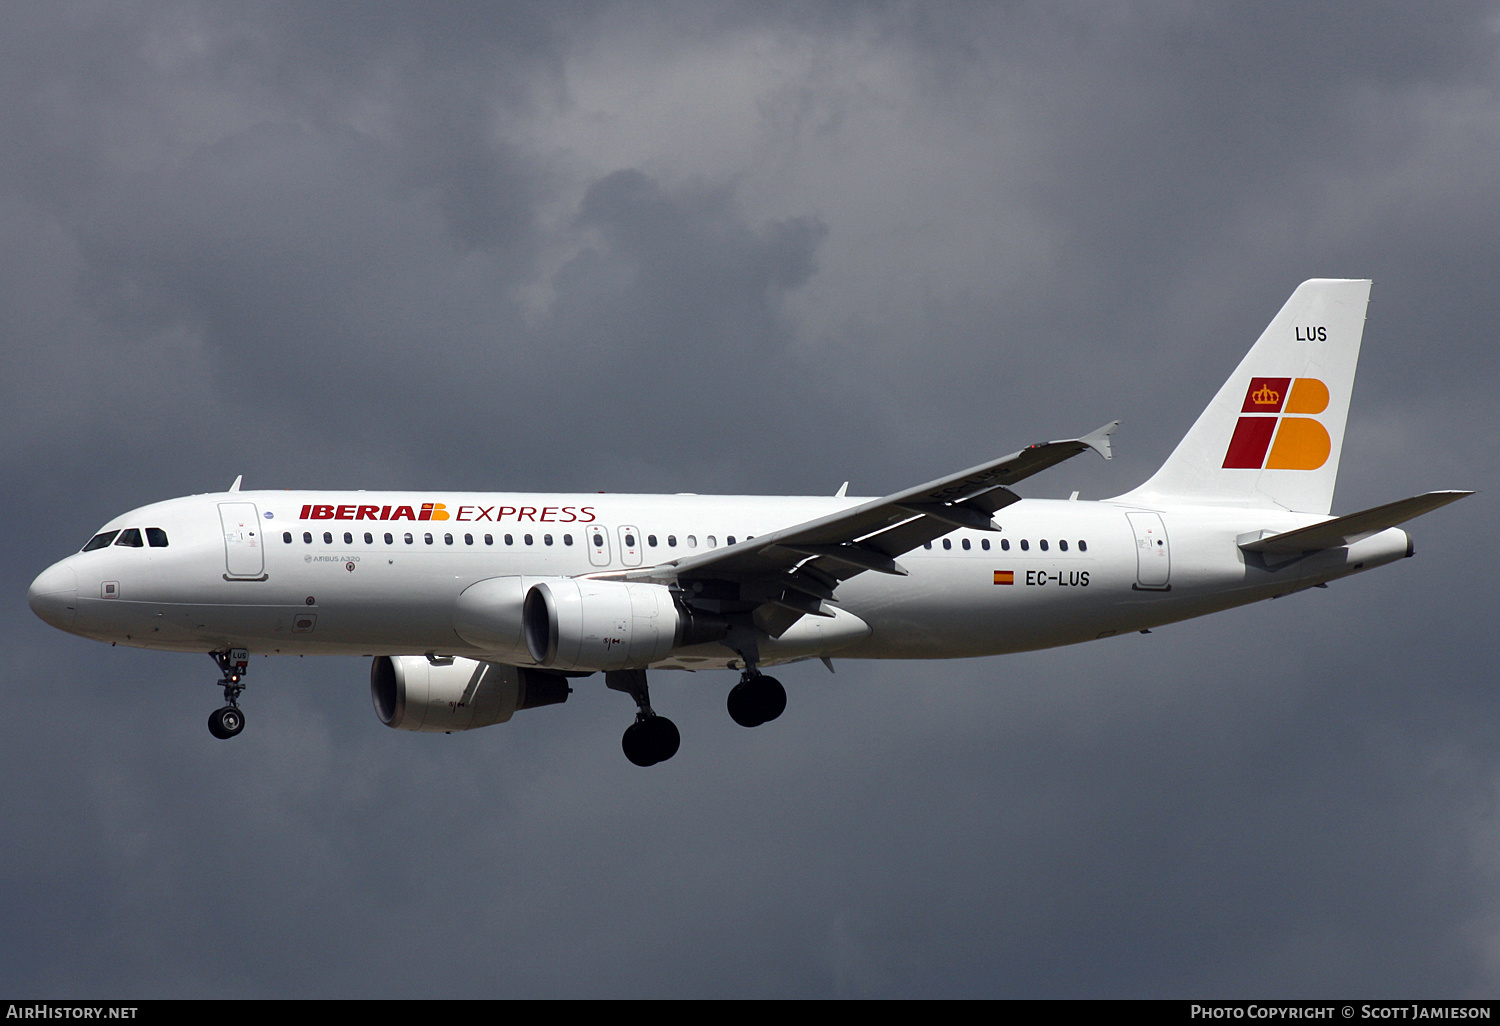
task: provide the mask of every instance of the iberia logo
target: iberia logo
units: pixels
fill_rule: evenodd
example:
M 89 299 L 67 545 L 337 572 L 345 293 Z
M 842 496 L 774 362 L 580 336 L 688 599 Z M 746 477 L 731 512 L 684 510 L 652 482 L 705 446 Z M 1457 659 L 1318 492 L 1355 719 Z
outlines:
M 300 520 L 319 519 L 394 521 L 403 519 L 418 521 L 443 521 L 451 518 L 445 503 L 428 502 L 420 504 L 420 511 L 414 511 L 411 505 L 382 506 L 370 505 L 303 505 L 301 510 Z
M 1331 439 L 1325 427 L 1310 416 L 1289 416 L 1322 414 L 1330 403 L 1327 385 L 1317 378 L 1279 378 L 1257 377 L 1251 379 L 1243 406 L 1223 463 L 1223 468 L 1313 470 L 1324 466 L 1331 452 Z

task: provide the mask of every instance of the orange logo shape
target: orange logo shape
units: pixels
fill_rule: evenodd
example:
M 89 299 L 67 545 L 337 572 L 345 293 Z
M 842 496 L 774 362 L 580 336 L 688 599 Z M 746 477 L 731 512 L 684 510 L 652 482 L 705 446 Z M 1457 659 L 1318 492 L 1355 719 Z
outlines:
M 1326 383 L 1314 378 L 1256 378 L 1249 383 L 1241 414 L 1260 414 L 1238 418 L 1223 464 L 1226 469 L 1314 470 L 1324 466 L 1331 453 L 1331 439 L 1324 425 L 1309 416 L 1279 416 L 1283 413 L 1313 415 L 1325 412 L 1331 399 Z
M 1314 419 L 1301 417 L 1286 417 L 1281 419 L 1274 442 L 1265 463 L 1265 469 L 1313 470 L 1322 467 L 1329 457 L 1331 449 L 1331 439 L 1323 425 Z
M 1327 387 L 1321 380 L 1313 378 L 1298 378 L 1294 383 L 1284 412 L 1299 414 L 1318 414 L 1324 412 L 1329 404 L 1330 398 Z

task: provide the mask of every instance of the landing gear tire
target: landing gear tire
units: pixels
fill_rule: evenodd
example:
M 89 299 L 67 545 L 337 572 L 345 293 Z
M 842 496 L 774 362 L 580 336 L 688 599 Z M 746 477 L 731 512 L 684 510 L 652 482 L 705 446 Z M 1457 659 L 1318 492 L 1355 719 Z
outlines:
M 757 726 L 775 719 L 785 710 L 787 700 L 785 690 L 777 679 L 762 674 L 745 678 L 731 690 L 727 702 L 728 713 L 736 723 L 747 728 Z
M 665 761 L 676 754 L 680 746 L 680 733 L 674 723 L 667 717 L 652 715 L 636 722 L 626 729 L 622 738 L 622 748 L 628 760 L 635 765 L 645 767 Z
M 776 719 L 784 712 L 787 702 L 786 692 L 779 680 L 768 676 L 761 676 L 757 681 L 758 698 L 763 722 L 769 722 Z
M 208 727 L 210 732 L 214 737 L 222 740 L 231 738 L 239 734 L 243 730 L 245 723 L 244 715 L 241 710 L 233 706 L 226 706 L 212 712 L 208 720 Z

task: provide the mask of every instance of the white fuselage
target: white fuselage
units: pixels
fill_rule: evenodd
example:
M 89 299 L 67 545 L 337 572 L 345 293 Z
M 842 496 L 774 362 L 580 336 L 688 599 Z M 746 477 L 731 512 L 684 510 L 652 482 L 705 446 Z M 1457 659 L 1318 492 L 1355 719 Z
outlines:
M 71 555 L 43 573 L 32 586 L 32 605 L 52 625 L 82 636 L 144 648 L 204 652 L 243 648 L 257 653 L 376 655 L 435 654 L 496 658 L 454 631 L 458 597 L 476 581 L 515 576 L 558 578 L 628 570 L 685 558 L 857 505 L 858 498 L 599 494 L 587 495 L 261 491 L 199 495 L 149 505 L 115 518 L 101 530 L 160 529 L 168 544 L 109 545 Z M 1286 531 L 1328 519 L 1320 516 L 1217 506 L 1174 506 L 1148 510 L 1129 504 L 1029 499 L 998 513 L 999 532 L 962 529 L 899 557 L 906 577 L 868 571 L 838 585 L 834 605 L 863 623 L 858 630 L 815 630 L 836 620 L 804 616 L 808 629 L 763 652 L 764 664 L 820 656 L 912 659 L 981 656 L 1069 644 L 1151 627 L 1294 591 L 1409 555 L 1408 536 L 1394 527 L 1354 544 L 1275 562 L 1240 550 L 1236 542 L 1251 532 Z M 734 666 L 737 653 L 717 642 L 676 651 L 653 666 L 687 668 Z

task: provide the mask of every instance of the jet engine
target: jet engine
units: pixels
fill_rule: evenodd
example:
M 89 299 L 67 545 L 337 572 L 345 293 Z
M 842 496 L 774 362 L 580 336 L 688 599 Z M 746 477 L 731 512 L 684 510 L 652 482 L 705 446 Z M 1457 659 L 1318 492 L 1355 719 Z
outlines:
M 385 725 L 398 729 L 429 732 L 449 732 L 467 730 L 508 721 L 516 710 L 564 702 L 570 691 L 567 679 L 560 674 L 496 663 L 460 658 L 433 661 L 424 656 L 376 656 L 371 667 L 371 693 L 376 714 Z
M 667 656 L 675 648 L 718 640 L 727 634 L 728 624 L 721 619 L 692 611 L 678 604 L 667 586 L 572 577 L 535 583 L 527 592 L 523 612 L 525 639 L 531 659 L 540 666 L 563 670 L 612 670 L 645 667 Z
M 455 610 L 454 628 L 460 638 L 497 660 L 520 664 L 532 664 L 523 633 L 522 612 L 526 594 L 530 587 L 549 578 L 538 577 L 506 576 L 481 580 L 470 586 L 459 596 Z

